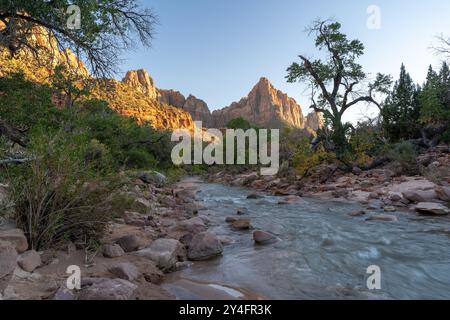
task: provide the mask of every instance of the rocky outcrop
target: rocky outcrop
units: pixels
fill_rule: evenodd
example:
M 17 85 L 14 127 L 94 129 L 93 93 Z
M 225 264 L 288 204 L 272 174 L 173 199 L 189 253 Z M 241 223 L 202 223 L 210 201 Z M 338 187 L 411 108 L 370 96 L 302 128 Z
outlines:
M 219 127 L 225 127 L 228 122 L 236 118 L 241 117 L 252 123 L 262 127 L 275 128 L 279 128 L 287 126 L 304 129 L 307 125 L 307 121 L 303 115 L 302 109 L 295 100 L 273 86 L 268 79 L 263 77 L 259 81 L 246 98 L 240 100 L 221 110 L 214 111 L 213 116 L 215 120 L 215 125 Z
M 147 96 L 152 99 L 157 99 L 158 95 L 153 79 L 149 75 L 146 70 L 141 69 L 139 70 L 134 70 L 128 71 L 122 81 L 124 83 Z
M 208 106 L 204 101 L 199 99 L 192 95 L 186 98 L 179 91 L 159 89 L 159 101 L 184 110 L 190 114 L 194 121 L 203 121 L 203 127 L 212 128 L 225 128 L 229 121 L 238 118 L 243 118 L 255 125 L 268 128 L 281 128 L 287 126 L 302 129 L 306 129 L 311 132 L 315 132 L 319 128 L 323 126 L 323 119 L 321 115 L 313 112 L 306 117 L 304 117 L 301 106 L 295 100 L 273 86 L 268 79 L 263 77 L 251 91 L 247 97 L 243 98 L 238 102 L 235 102 L 228 107 L 211 112 Z
M 190 113 L 194 121 L 202 121 L 202 126 L 208 128 L 213 127 L 215 123 L 213 119 L 210 111 L 207 104 L 203 100 L 199 99 L 192 95 L 190 95 L 186 100 L 185 104 L 184 104 L 183 108 L 186 112 Z
M 194 128 L 194 123 L 190 114 L 179 108 L 167 105 L 160 102 L 141 92 L 142 88 L 137 90 L 131 85 L 121 82 L 113 80 L 102 81 L 102 85 L 95 88 L 92 92 L 95 97 L 107 101 L 111 107 L 122 115 L 134 118 L 140 123 L 149 123 L 156 129 L 165 130 L 187 129 L 193 132 Z
M 159 97 L 158 97 L 160 102 L 166 104 L 179 108 L 183 108 L 184 104 L 185 104 L 186 100 L 185 96 L 179 92 L 174 90 L 167 90 L 159 89 L 158 92 Z

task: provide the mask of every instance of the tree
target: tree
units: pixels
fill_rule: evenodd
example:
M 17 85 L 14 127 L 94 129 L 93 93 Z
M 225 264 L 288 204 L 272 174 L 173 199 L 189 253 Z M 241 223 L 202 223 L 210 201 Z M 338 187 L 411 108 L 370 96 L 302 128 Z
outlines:
M 419 96 L 420 106 L 420 121 L 423 125 L 421 132 L 422 137 L 421 144 L 427 147 L 432 147 L 439 143 L 444 133 L 450 129 L 450 73 L 448 65 L 444 61 L 439 73 L 435 72 L 430 65 L 426 81 Z
M 417 85 L 415 85 L 410 75 L 406 71 L 404 64 L 402 64 L 399 77 L 384 104 L 381 113 L 384 131 L 389 139 L 396 142 L 402 139 L 412 139 L 417 138 L 420 134 L 420 127 L 418 122 L 420 113 L 419 108 L 419 103 L 418 99 L 419 89 Z
M 323 114 L 326 121 L 331 128 L 331 143 L 327 148 L 333 150 L 336 154 L 341 161 L 349 146 L 347 138 L 347 134 L 352 127 L 349 123 L 343 124 L 342 119 L 345 112 L 351 107 L 363 102 L 374 104 L 380 108 L 380 104 L 373 98 L 376 93 L 386 93 L 391 84 L 391 78 L 378 73 L 374 82 L 370 83 L 364 89 L 364 83 L 367 79 L 367 75 L 355 60 L 364 54 L 364 45 L 358 40 L 349 40 L 346 35 L 341 32 L 341 24 L 333 21 L 317 21 L 309 29 L 309 33 L 316 35 L 315 46 L 321 51 L 326 51 L 327 55 L 325 59 L 312 60 L 303 55 L 299 55 L 301 62 L 292 64 L 288 69 L 287 82 L 306 81 L 311 91 L 311 108 L 315 111 Z
M 62 0 L 40 1 L 18 0 L 0 0 L 0 47 L 5 47 L 13 56 L 25 48 L 38 56 L 41 49 L 38 44 L 33 41 L 31 36 L 37 32 L 54 39 L 59 50 L 70 49 L 75 53 L 78 59 L 87 63 L 90 70 L 95 76 L 109 76 L 113 74 L 120 55 L 124 50 L 129 49 L 136 40 L 134 36 L 136 33 L 138 38 L 144 45 L 149 46 L 154 35 L 154 26 L 157 21 L 155 14 L 149 9 L 142 8 L 136 0 Z M 81 20 L 78 27 L 70 23 L 78 12 Z

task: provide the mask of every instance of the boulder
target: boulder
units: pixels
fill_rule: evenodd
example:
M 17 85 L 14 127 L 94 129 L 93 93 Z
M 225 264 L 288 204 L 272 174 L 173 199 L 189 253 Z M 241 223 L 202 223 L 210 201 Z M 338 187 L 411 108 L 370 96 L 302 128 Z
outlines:
M 8 242 L 4 241 L 0 241 L 0 294 L 5 288 L 7 283 L 3 283 L 2 280 L 7 280 L 4 282 L 7 282 L 12 275 L 14 270 L 17 266 L 17 259 L 18 257 L 16 249 L 14 245 Z
M 172 231 L 181 231 L 194 234 L 206 231 L 207 228 L 203 220 L 199 217 L 195 217 L 188 220 L 182 221 L 172 228 Z
M 185 249 L 183 245 L 177 240 L 173 239 L 158 239 L 152 243 L 149 247 L 136 252 L 135 255 L 146 258 L 155 262 L 158 267 L 165 272 L 169 272 L 175 269 L 177 261 L 184 260 L 186 254 Z
M 253 233 L 253 240 L 254 240 L 256 244 L 266 244 L 276 241 L 276 237 L 271 234 L 267 232 L 258 230 Z
M 4 241 L 12 243 L 15 247 L 17 251 L 17 252 L 22 253 L 28 250 L 28 243 L 23 231 L 19 229 L 8 229 L 6 230 L 0 230 L 0 241 Z
M 133 235 L 127 235 L 117 240 L 116 242 L 124 251 L 125 252 L 132 252 L 138 250 L 141 244 L 139 239 L 137 236 Z
M 438 195 L 435 190 L 416 190 L 414 191 L 407 191 L 402 193 L 403 197 L 411 202 L 415 203 L 426 202 L 432 202 L 438 199 Z
M 79 300 L 135 300 L 135 292 L 138 286 L 126 280 L 120 279 L 105 279 L 101 278 L 95 279 L 88 279 L 90 278 L 82 280 L 82 289 L 79 295 Z
M 418 204 L 417 205 L 415 209 L 419 214 L 438 215 L 446 215 L 450 214 L 450 209 L 442 204 L 426 202 L 422 202 Z
M 221 242 L 215 234 L 208 232 L 203 232 L 194 236 L 190 244 L 188 251 L 188 259 L 194 261 L 208 260 L 221 255 L 223 251 L 223 247 Z
M 394 202 L 398 202 L 402 200 L 403 199 L 400 195 L 396 194 L 391 194 L 389 197 L 390 200 Z
M 119 278 L 125 280 L 132 281 L 136 280 L 139 276 L 139 272 L 137 268 L 134 264 L 127 262 L 123 262 L 125 263 L 118 263 L 114 265 L 110 268 L 108 270 L 113 274 Z
M 439 199 L 446 202 L 450 202 L 450 187 L 437 187 L 436 190 L 437 195 Z
M 139 179 L 141 179 L 144 183 L 148 184 L 152 184 L 158 187 L 162 187 L 166 184 L 167 180 L 166 176 L 160 173 L 155 171 L 150 171 L 152 172 L 143 172 L 139 175 Z
M 107 258 L 117 258 L 123 256 L 125 252 L 124 251 L 120 245 L 116 244 L 108 244 L 103 247 L 103 256 Z
M 232 223 L 233 228 L 240 230 L 248 230 L 251 228 L 250 219 L 242 218 L 243 219 L 238 219 Z
M 36 268 L 40 267 L 42 263 L 40 254 L 38 253 L 34 250 L 30 250 L 30 251 L 25 252 L 20 255 L 17 261 L 18 265 L 25 271 L 29 272 L 33 272 Z

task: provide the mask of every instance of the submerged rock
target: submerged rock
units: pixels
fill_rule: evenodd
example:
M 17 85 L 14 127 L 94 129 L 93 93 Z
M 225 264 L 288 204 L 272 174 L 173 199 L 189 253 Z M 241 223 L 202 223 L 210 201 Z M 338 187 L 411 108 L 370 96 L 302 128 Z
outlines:
M 398 220 L 399 219 L 395 216 L 391 215 L 379 214 L 381 215 L 374 215 L 366 219 L 366 221 L 375 221 L 392 222 L 397 222 Z
M 251 228 L 250 219 L 244 218 L 240 218 L 242 219 L 238 219 L 232 223 L 233 228 L 240 230 L 247 230 Z
M 356 211 L 352 211 L 350 214 L 349 212 L 349 216 L 354 217 L 358 217 L 363 216 L 367 214 L 367 212 L 363 210 L 354 210 Z
M 450 214 L 450 209 L 442 204 L 429 202 L 422 202 L 418 204 L 417 205 L 415 209 L 419 214 L 440 215 L 446 215 Z
M 258 230 L 253 233 L 253 240 L 254 240 L 256 244 L 261 244 L 261 245 L 270 243 L 276 241 L 276 237 L 273 235 L 269 233 L 264 231 Z

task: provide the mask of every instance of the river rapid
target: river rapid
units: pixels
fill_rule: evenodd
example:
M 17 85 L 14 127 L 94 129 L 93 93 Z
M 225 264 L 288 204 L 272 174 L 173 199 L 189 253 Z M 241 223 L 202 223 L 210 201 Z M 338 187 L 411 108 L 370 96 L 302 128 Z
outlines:
M 421 217 L 412 212 L 394 212 L 399 222 L 366 221 L 367 217 L 350 217 L 348 213 L 361 208 L 359 204 L 338 202 L 320 199 L 306 198 L 300 203 L 279 206 L 280 197 L 265 196 L 261 199 L 250 200 L 246 198 L 251 191 L 239 188 L 191 180 L 198 187 L 197 199 L 206 209 L 199 212 L 209 220 L 210 230 L 229 243 L 224 246 L 223 256 L 212 261 L 198 262 L 183 270 L 169 276 L 164 287 L 180 299 L 421 299 L 450 299 L 450 217 Z M 279 238 L 277 242 L 263 246 L 254 245 L 251 231 L 236 231 L 225 223 L 225 217 L 236 216 L 236 208 L 246 208 L 254 230 L 267 230 Z M 374 265 L 381 269 L 381 290 L 371 290 L 367 289 L 367 268 Z M 382 213 L 374 211 L 368 214 Z

